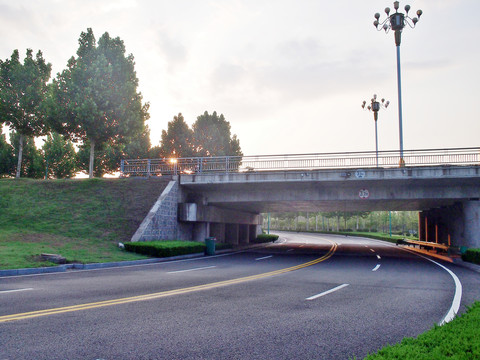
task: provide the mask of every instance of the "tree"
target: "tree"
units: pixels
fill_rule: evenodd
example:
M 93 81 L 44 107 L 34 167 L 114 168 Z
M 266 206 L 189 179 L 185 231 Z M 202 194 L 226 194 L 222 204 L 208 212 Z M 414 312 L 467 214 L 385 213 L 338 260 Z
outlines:
M 172 158 L 173 157 L 177 158 L 184 157 L 190 157 L 194 156 L 193 132 L 185 121 L 183 116 L 180 112 L 178 116 L 174 116 L 173 120 L 169 122 L 167 130 L 162 130 L 161 145 L 159 153 L 160 157 Z
M 10 176 L 15 173 L 14 150 L 12 146 L 6 141 L 6 134 L 0 134 L 0 178 L 6 176 Z
M 19 54 L 18 50 L 14 50 L 11 58 L 4 61 L 0 61 L 0 123 L 6 123 L 10 128 L 19 133 L 19 143 L 17 161 L 16 178 L 20 177 L 22 165 L 24 145 L 24 141 L 26 137 L 40 136 L 46 132 L 46 124 L 42 106 L 47 90 L 46 84 L 50 77 L 51 69 L 51 64 L 45 62 L 41 51 L 37 52 L 35 59 L 33 57 L 33 50 L 27 49 L 25 58 L 23 64 L 19 61 Z
M 22 146 L 23 148 L 23 158 L 21 162 L 18 162 L 18 157 L 15 158 L 16 162 L 21 164 L 21 167 L 16 169 L 16 172 L 20 178 L 20 173 L 27 177 L 32 178 L 43 178 L 45 169 L 43 156 L 41 152 L 36 148 L 35 143 L 33 137 L 28 137 L 24 136 L 17 132 L 12 132 L 10 135 L 10 141 L 14 148 L 14 154 L 20 154 L 19 147 Z M 20 142 L 23 136 L 23 145 Z
M 93 176 L 98 177 L 103 177 L 103 175 L 112 173 L 119 169 L 119 164 L 123 154 L 123 149 L 124 145 L 120 145 L 114 146 L 108 143 L 106 143 L 95 151 L 94 156 Z M 84 169 L 89 168 L 91 154 L 89 141 L 80 146 L 77 155 L 77 169 Z
M 231 136 L 231 128 L 230 123 L 226 121 L 222 113 L 219 117 L 215 111 L 210 115 L 207 111 L 202 115 L 197 117 L 196 121 L 193 125 L 193 142 L 195 149 L 196 156 L 242 156 L 243 154 L 241 150 L 239 141 L 236 135 Z
M 144 159 L 149 158 L 149 152 L 151 147 L 150 136 L 150 131 L 149 127 L 145 124 L 144 130 L 139 134 L 133 138 L 130 138 L 123 150 L 123 154 L 124 158 L 135 159 Z
M 45 169 L 46 178 L 54 177 L 55 178 L 70 178 L 75 175 L 76 161 L 76 153 L 73 145 L 71 141 L 65 139 L 59 134 L 54 132 L 48 135 L 44 145 L 42 148 L 44 153 L 46 171 Z
M 67 68 L 53 81 L 49 107 L 49 121 L 53 129 L 59 133 L 68 135 L 73 141 L 81 141 L 84 145 L 88 143 L 90 148 L 89 165 L 89 176 L 93 177 L 95 149 L 107 145 L 113 148 L 126 143 L 129 139 L 144 131 L 144 123 L 149 117 L 148 112 L 149 104 L 142 104 L 142 94 L 137 92 L 138 82 L 134 68 L 134 55 L 125 56 L 125 47 L 123 42 L 119 37 L 111 38 L 107 32 L 102 35 L 97 44 L 92 29 L 90 28 L 80 34 L 77 58 L 73 57 L 68 61 Z

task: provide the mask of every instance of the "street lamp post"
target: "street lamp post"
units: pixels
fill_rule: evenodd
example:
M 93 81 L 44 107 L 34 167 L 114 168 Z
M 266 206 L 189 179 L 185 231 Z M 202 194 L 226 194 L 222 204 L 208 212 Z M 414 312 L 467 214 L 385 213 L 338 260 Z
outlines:
M 416 12 L 418 17 L 409 18 L 408 13 L 410 9 L 410 5 L 405 5 L 405 14 L 398 12 L 399 6 L 399 1 L 395 1 L 394 4 L 395 13 L 390 15 L 390 7 L 385 8 L 385 13 L 387 14 L 387 18 L 382 22 L 380 22 L 380 14 L 376 12 L 375 17 L 374 25 L 379 31 L 383 29 L 387 34 L 390 30 L 394 30 L 396 48 L 397 62 L 397 71 L 398 93 L 399 129 L 400 153 L 400 167 L 404 167 L 405 163 L 403 153 L 403 135 L 402 112 L 401 83 L 400 53 L 401 35 L 403 29 L 407 24 L 412 28 L 414 28 L 420 17 L 423 13 L 421 9 Z
M 374 94 L 372 99 L 371 100 L 371 104 L 367 106 L 368 110 L 373 112 L 374 116 L 375 126 L 375 133 L 376 155 L 376 166 L 378 169 L 378 136 L 377 129 L 378 111 L 382 108 L 386 109 L 389 105 L 389 101 L 384 102 L 386 101 L 383 97 L 379 103 L 377 100 L 377 95 Z M 364 110 L 366 106 L 366 101 L 363 101 L 362 106 Z

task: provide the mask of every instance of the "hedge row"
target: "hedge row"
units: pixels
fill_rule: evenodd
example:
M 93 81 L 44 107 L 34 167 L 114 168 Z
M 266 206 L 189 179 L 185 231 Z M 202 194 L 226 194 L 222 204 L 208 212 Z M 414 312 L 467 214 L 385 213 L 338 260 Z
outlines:
M 467 249 L 465 253 L 463 254 L 462 255 L 462 260 L 480 265 L 480 249 Z
M 206 247 L 204 243 L 198 242 L 174 241 L 150 241 L 146 242 L 128 242 L 124 244 L 127 251 L 133 252 L 154 257 L 169 257 L 204 252 Z
M 254 243 L 264 243 L 276 241 L 279 237 L 279 235 L 269 234 L 259 234 L 253 242 Z
M 375 354 L 368 355 L 364 360 L 393 359 L 409 359 L 428 360 L 433 359 L 437 360 L 442 359 L 480 359 L 480 325 L 480 302 L 475 302 L 467 311 L 465 314 L 442 326 L 436 326 L 429 331 L 420 335 L 416 338 L 404 338 L 400 344 L 388 346 L 380 350 Z

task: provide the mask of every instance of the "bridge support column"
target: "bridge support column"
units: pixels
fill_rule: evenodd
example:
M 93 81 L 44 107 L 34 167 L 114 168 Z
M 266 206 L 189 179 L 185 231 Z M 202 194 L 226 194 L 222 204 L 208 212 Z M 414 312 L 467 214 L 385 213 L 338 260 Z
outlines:
M 205 222 L 198 222 L 193 224 L 193 241 L 202 242 L 204 242 L 206 238 L 210 236 L 210 229 L 209 223 Z
M 425 230 L 425 211 L 421 211 L 418 215 L 418 236 L 420 241 L 426 241 Z
M 256 239 L 257 235 L 262 233 L 261 226 L 259 225 L 249 225 L 249 243 L 253 242 Z
M 480 202 L 477 198 L 477 200 L 472 200 L 465 202 L 463 207 L 464 213 L 464 226 L 465 230 L 464 234 L 465 240 L 465 246 L 472 248 L 480 248 Z
M 476 200 L 469 200 L 467 201 L 459 202 L 451 206 L 434 209 L 426 210 L 419 213 L 419 239 L 424 241 L 437 242 L 458 247 L 465 246 L 471 248 L 480 248 L 480 201 Z
M 226 242 L 230 244 L 238 245 L 239 243 L 239 224 L 226 224 L 225 227 L 225 234 Z
M 225 229 L 226 227 L 224 223 L 211 223 L 210 226 L 210 236 L 215 237 L 218 243 L 223 243 L 225 242 Z
M 245 224 L 240 224 L 239 227 L 239 243 L 242 244 L 248 244 L 249 242 L 249 225 Z

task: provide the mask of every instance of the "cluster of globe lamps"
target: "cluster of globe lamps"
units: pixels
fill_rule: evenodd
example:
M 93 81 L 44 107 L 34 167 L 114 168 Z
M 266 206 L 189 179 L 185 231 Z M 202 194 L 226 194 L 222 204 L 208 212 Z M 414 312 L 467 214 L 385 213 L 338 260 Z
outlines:
M 407 24 L 410 28 L 415 28 L 416 24 L 423 13 L 422 10 L 417 10 L 416 15 L 418 16 L 411 18 L 408 14 L 411 8 L 409 4 L 405 6 L 405 13 L 400 12 L 398 11 L 400 6 L 399 1 L 395 1 L 394 6 L 395 12 L 391 14 L 391 9 L 388 7 L 384 9 L 387 16 L 385 20 L 380 21 L 381 14 L 379 13 L 374 14 L 375 20 L 373 24 L 378 31 L 384 30 L 387 34 L 390 30 L 394 31 L 397 60 L 397 76 L 398 98 L 399 133 L 400 151 L 400 157 L 399 166 L 401 167 L 405 166 L 403 142 L 403 130 L 402 107 L 401 84 L 400 50 L 400 48 L 402 31 Z M 376 94 L 371 100 L 371 104 L 367 106 L 367 110 L 374 112 L 376 147 L 376 164 L 378 168 L 378 145 L 377 128 L 378 112 L 382 107 L 386 109 L 388 106 L 389 102 L 384 102 L 383 98 L 380 104 L 376 99 Z M 364 101 L 361 107 L 365 109 L 366 101 Z

